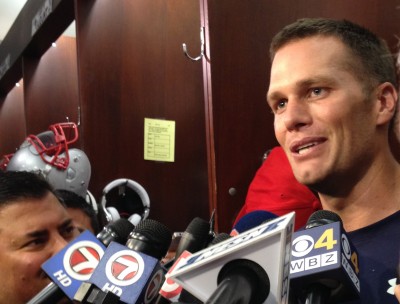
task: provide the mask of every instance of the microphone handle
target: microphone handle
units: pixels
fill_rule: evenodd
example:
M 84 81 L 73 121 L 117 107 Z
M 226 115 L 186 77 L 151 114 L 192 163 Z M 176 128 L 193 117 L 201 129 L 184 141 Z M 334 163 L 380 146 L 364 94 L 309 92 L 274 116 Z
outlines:
M 209 298 L 204 304 L 253 304 L 250 301 L 252 296 L 253 290 L 253 284 L 251 284 L 251 280 L 244 275 L 237 274 L 233 274 L 222 280 L 219 284 L 217 288 Z M 240 293 L 236 292 L 240 289 Z
M 99 288 L 93 284 L 84 282 L 86 283 L 82 283 L 75 296 L 74 299 L 77 303 L 88 304 L 118 304 L 122 303 L 117 295 L 109 291 L 104 292 Z
M 159 294 L 157 299 L 156 300 L 155 304 L 168 304 L 172 303 L 171 301 L 165 298 L 161 295 Z
M 29 304 L 53 304 L 57 302 L 65 296 L 63 292 L 55 283 L 51 282 L 39 293 L 28 302 L 26 303 Z
M 322 284 L 321 284 L 315 283 L 317 284 L 312 284 L 308 289 L 307 296 L 305 302 L 305 304 L 323 304 L 328 303 L 328 302 L 330 295 L 330 291 L 327 287 Z

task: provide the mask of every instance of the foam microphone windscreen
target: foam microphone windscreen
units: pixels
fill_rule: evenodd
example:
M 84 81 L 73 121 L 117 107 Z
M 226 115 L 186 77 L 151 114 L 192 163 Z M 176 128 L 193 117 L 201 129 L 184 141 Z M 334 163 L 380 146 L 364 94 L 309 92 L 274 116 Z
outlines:
M 220 233 L 218 234 L 217 234 L 213 240 L 209 243 L 207 247 L 209 247 L 219 243 L 228 239 L 231 237 L 229 234 L 225 233 Z
M 147 219 L 140 222 L 131 233 L 126 243 L 127 247 L 133 250 L 138 251 L 153 257 L 159 260 L 166 255 L 172 239 L 172 234 L 166 226 L 159 222 L 151 219 Z
M 209 222 L 197 217 L 191 221 L 183 234 L 179 243 L 176 251 L 175 258 L 177 258 L 181 255 L 184 250 L 186 250 L 192 253 L 196 252 L 206 247 L 210 240 L 210 236 L 209 232 L 210 230 L 210 226 Z

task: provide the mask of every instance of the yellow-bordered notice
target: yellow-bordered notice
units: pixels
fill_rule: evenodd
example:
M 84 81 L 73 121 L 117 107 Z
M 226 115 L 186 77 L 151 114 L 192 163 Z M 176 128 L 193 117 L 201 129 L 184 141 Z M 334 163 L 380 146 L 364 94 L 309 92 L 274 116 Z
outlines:
M 175 144 L 175 121 L 156 119 L 145 118 L 144 147 L 144 160 L 162 161 L 169 162 L 174 162 Z

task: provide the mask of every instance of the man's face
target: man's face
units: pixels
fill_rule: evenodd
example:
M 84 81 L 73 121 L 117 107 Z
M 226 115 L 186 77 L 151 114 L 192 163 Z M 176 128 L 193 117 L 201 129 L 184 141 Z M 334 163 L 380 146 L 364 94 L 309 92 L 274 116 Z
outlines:
M 377 104 L 371 96 L 367 97 L 360 81 L 349 70 L 349 52 L 343 44 L 336 38 L 318 36 L 292 42 L 284 46 L 277 52 L 272 64 L 270 83 L 267 99 L 274 113 L 275 118 L 274 122 L 275 134 L 279 143 L 284 149 L 288 157 L 296 177 L 301 183 L 315 187 L 318 191 L 325 187 L 331 188 L 352 179 L 357 178 L 363 174 L 363 170 L 372 162 L 373 155 L 377 150 L 377 144 L 373 142 L 376 137 L 376 120 Z
M 41 265 L 48 259 L 60 250 L 79 233 L 73 224 L 65 209 L 53 194 L 49 193 L 44 199 L 25 199 L 19 202 L 14 202 L 0 209 L 0 299 L 0 303 L 11 303 L 15 304 L 27 302 L 47 285 L 50 281 L 41 269 Z

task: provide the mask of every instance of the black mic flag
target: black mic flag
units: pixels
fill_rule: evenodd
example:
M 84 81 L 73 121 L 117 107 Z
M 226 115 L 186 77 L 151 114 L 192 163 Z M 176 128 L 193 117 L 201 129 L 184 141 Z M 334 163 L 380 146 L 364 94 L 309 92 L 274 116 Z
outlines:
M 358 299 L 360 291 L 360 282 L 358 276 L 359 269 L 357 252 L 349 240 L 343 228 L 340 217 L 331 211 L 321 210 L 312 214 L 306 225 L 306 229 L 294 233 L 293 237 L 290 273 L 290 295 L 302 300 L 313 298 L 313 303 L 336 303 Z

